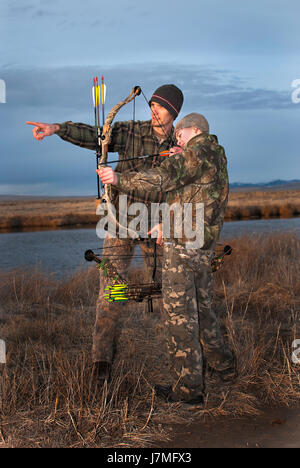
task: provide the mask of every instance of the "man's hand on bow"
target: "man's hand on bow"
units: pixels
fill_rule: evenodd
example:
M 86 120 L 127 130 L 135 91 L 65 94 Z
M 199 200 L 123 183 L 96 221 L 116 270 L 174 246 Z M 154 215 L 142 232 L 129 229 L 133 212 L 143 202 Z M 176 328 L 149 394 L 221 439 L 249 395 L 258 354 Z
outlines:
M 59 129 L 59 125 L 57 124 L 50 124 L 39 122 L 26 121 L 26 124 L 30 125 L 34 125 L 34 127 L 32 131 L 34 138 L 39 141 L 43 139 L 46 136 L 50 136 L 56 133 Z
M 102 183 L 116 185 L 118 181 L 117 175 L 111 167 L 104 167 L 100 169 L 98 169 L 96 170 L 102 182 Z

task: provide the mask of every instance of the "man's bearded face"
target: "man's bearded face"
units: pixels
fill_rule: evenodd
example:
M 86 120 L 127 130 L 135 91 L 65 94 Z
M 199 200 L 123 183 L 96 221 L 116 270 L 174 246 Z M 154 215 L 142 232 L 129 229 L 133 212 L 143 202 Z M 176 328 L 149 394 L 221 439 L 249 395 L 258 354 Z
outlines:
M 174 120 L 173 119 L 173 118 L 167 109 L 166 109 L 158 103 L 154 102 L 151 102 L 151 117 L 152 125 L 154 128 L 161 127 L 167 125 Z

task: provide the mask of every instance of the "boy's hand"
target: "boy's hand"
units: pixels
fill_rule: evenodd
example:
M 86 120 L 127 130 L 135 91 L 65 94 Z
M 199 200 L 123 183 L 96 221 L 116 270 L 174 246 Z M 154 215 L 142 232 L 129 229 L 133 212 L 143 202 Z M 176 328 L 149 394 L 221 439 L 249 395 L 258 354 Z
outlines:
M 162 246 L 164 245 L 163 238 L 162 225 L 161 223 L 156 225 L 146 234 L 150 235 L 154 232 L 157 232 L 157 236 L 156 243 Z
M 171 156 L 178 153 L 182 152 L 182 148 L 178 146 L 176 146 L 172 147 L 169 151 L 170 156 Z

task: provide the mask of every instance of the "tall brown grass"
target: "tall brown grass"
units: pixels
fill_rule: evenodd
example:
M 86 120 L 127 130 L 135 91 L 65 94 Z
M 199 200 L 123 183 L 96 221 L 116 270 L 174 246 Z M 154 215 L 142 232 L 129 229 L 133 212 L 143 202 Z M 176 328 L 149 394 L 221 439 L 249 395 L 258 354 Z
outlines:
M 297 190 L 281 190 L 277 191 L 272 190 L 268 191 L 230 192 L 228 204 L 224 220 L 229 221 L 243 219 L 257 219 L 280 218 L 290 218 L 300 216 L 300 192 Z
M 291 345 L 293 340 L 300 337 L 299 316 L 300 294 L 300 241 L 293 233 L 264 236 L 242 237 L 231 242 L 233 252 L 219 272 L 215 274 L 215 307 L 223 326 L 227 328 L 227 336 L 238 357 L 239 377 L 234 384 L 221 384 L 214 375 L 206 374 L 207 392 L 205 408 L 191 411 L 178 404 L 167 404 L 157 399 L 153 392 L 153 383 L 168 381 L 168 357 L 164 343 L 164 327 L 160 318 L 161 301 L 156 298 L 154 313 L 149 315 L 142 304 L 130 303 L 120 309 L 120 326 L 111 382 L 100 391 L 95 389 L 90 355 L 95 303 L 98 291 L 98 273 L 96 268 L 74 274 L 73 278 L 63 283 L 57 282 L 37 270 L 25 271 L 18 270 L 0 275 L 0 338 L 5 340 L 7 348 L 7 363 L 0 379 L 0 444 L 11 447 L 134 447 L 157 446 L 170 440 L 169 427 L 175 423 L 183 424 L 209 417 L 214 418 L 256 414 L 266 406 L 299 406 L 300 388 L 299 372 L 300 364 L 293 364 L 291 358 Z M 133 276 L 140 276 L 142 271 L 134 271 Z

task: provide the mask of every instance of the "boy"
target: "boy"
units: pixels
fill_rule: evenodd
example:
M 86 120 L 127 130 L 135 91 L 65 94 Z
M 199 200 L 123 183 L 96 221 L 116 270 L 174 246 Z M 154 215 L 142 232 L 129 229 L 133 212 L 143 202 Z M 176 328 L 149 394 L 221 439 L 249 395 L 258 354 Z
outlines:
M 175 236 L 178 220 L 174 215 L 171 220 L 171 231 L 169 236 L 164 236 L 164 254 L 162 274 L 162 285 L 164 309 L 167 316 L 166 322 L 168 333 L 167 343 L 171 359 L 172 375 L 172 386 L 155 385 L 156 393 L 169 401 L 181 401 L 191 404 L 202 402 L 205 389 L 202 345 L 209 365 L 216 371 L 223 380 L 228 380 L 235 375 L 234 355 L 226 346 L 215 314 L 211 307 L 213 292 L 213 278 L 211 262 L 223 223 L 228 197 L 228 185 L 227 162 L 223 147 L 218 144 L 217 137 L 209 134 L 209 125 L 204 116 L 193 112 L 180 120 L 174 128 L 178 146 L 171 149 L 171 155 L 157 168 L 119 174 L 107 167 L 97 171 L 103 183 L 110 183 L 124 192 L 134 189 L 138 192 L 149 191 L 162 192 L 167 204 L 178 203 L 183 207 L 187 203 L 192 205 L 193 211 L 192 221 L 193 233 L 198 231 L 196 211 L 197 205 L 204 204 L 204 242 L 200 245 L 191 244 L 190 239 L 185 233 L 180 237 Z M 159 230 L 160 226 L 155 226 L 152 230 Z

